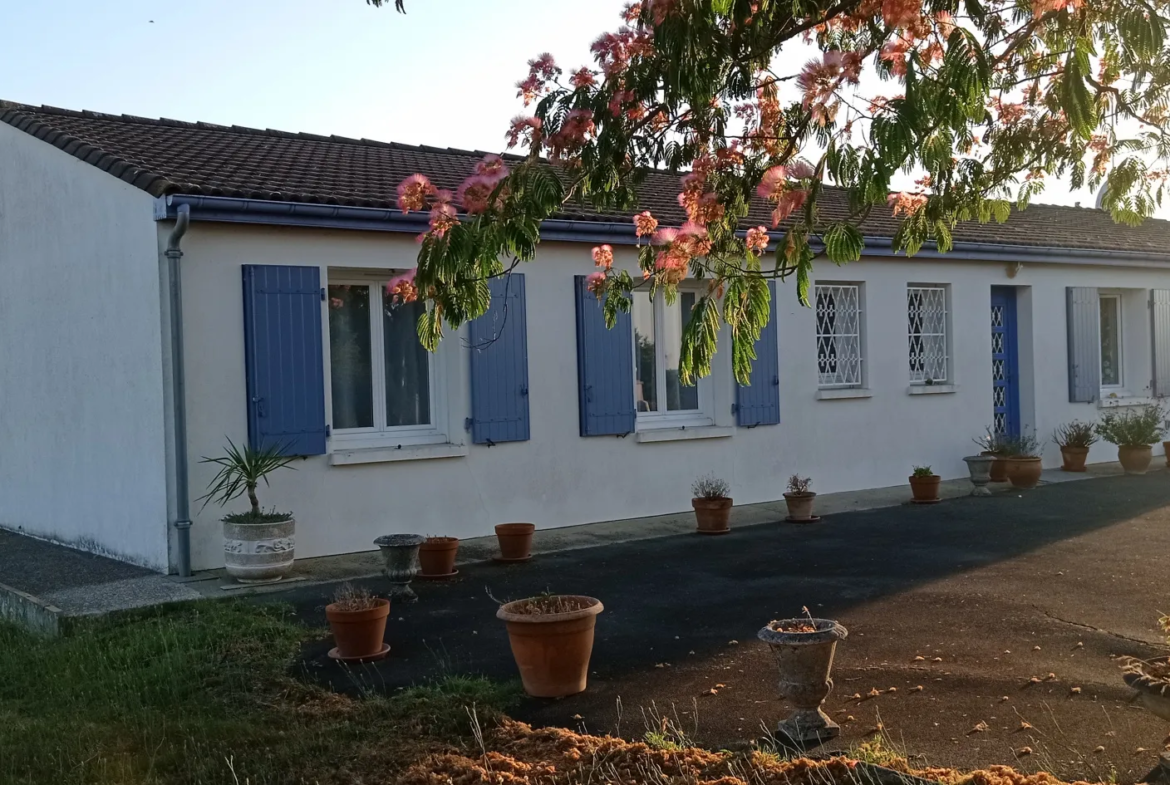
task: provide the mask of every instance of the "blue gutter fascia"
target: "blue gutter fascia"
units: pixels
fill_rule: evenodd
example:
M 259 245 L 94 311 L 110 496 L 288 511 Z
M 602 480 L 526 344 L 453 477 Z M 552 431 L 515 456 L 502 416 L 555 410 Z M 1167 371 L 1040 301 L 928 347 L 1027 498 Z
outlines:
M 426 231 L 429 222 L 425 213 L 403 214 L 400 210 L 241 198 L 176 194 L 160 197 L 155 202 L 155 220 L 174 220 L 181 205 L 189 206 L 191 221 L 201 221 L 331 229 L 392 232 L 416 234 Z M 913 258 L 959 261 L 1030 262 L 1082 265 L 1170 268 L 1170 254 L 1037 246 L 956 242 L 951 252 L 941 252 L 932 244 L 925 245 Z M 548 241 L 636 245 L 637 239 L 632 222 L 591 221 L 551 219 L 541 225 L 541 240 Z M 863 257 L 906 257 L 905 252 L 893 252 L 891 238 L 866 237 Z

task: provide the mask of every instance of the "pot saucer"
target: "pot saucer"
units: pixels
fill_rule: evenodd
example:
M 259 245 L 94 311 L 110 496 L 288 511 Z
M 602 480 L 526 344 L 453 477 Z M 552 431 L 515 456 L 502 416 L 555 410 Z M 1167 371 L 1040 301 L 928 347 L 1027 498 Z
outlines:
M 452 572 L 445 574 L 430 575 L 421 573 L 416 574 L 415 579 L 424 580 L 441 580 L 453 577 L 459 574 L 459 570 L 455 568 Z
M 722 535 L 730 533 L 731 529 L 729 528 L 721 530 L 707 530 L 695 529 L 696 533 L 703 535 L 707 535 L 711 536 L 718 535 Z
M 912 504 L 923 505 L 929 505 L 941 503 L 942 499 L 922 500 L 918 500 L 912 499 L 911 502 Z
M 798 524 L 807 524 L 822 522 L 822 516 L 812 516 L 808 518 L 796 519 L 789 516 L 785 518 L 786 522 Z
M 492 561 L 499 563 L 520 563 L 529 561 L 532 557 L 531 554 L 527 556 L 515 558 L 507 558 L 500 556 L 496 556 L 492 557 Z
M 348 663 L 355 662 L 360 663 L 377 661 L 386 657 L 390 651 L 390 645 L 384 643 L 381 650 L 376 654 L 360 657 L 344 657 L 340 655 L 339 650 L 335 647 L 328 652 L 328 656 L 332 659 L 342 662 Z

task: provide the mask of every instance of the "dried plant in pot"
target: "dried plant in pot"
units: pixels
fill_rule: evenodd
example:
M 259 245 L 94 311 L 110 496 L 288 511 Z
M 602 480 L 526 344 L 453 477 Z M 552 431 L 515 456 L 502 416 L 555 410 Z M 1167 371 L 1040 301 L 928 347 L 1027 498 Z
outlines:
M 792 522 L 811 522 L 817 520 L 813 513 L 813 506 L 816 494 L 810 490 L 812 482 L 811 478 L 802 477 L 794 473 L 788 480 L 787 489 L 784 495 L 788 511 L 787 521 Z
M 586 689 L 597 615 L 604 609 L 600 600 L 587 596 L 547 594 L 502 604 L 497 612 L 497 617 L 506 623 L 510 644 L 526 693 L 534 697 L 559 698 L 580 693 Z
M 1006 441 L 1008 437 L 1004 434 L 998 433 L 988 425 L 983 436 L 973 440 L 981 449 L 981 455 L 990 456 L 994 458 L 990 468 L 989 475 L 991 482 L 1007 482 L 1005 455 L 1008 449 Z
M 1165 410 L 1160 403 L 1112 409 L 1103 414 L 1094 429 L 1097 435 L 1118 447 L 1118 458 L 1126 474 L 1145 475 L 1152 458 L 1151 445 L 1160 440 L 1164 430 Z
M 692 504 L 695 513 L 698 533 L 712 535 L 725 534 L 730 530 L 729 521 L 733 501 L 731 497 L 729 484 L 724 480 L 713 475 L 707 475 L 697 479 L 692 486 L 693 495 Z
M 806 617 L 773 621 L 759 631 L 758 637 L 771 648 L 776 657 L 779 669 L 779 695 L 790 702 L 795 711 L 777 727 L 777 736 L 799 745 L 820 743 L 838 736 L 840 729 L 820 708 L 833 687 L 831 672 L 837 642 L 847 637 L 847 630 L 836 621 L 810 618 L 805 608 Z
M 458 574 L 455 565 L 459 544 L 459 538 L 444 536 L 428 536 L 420 546 L 418 556 L 420 567 L 417 577 L 427 579 L 446 578 Z
M 536 526 L 531 523 L 507 523 L 495 525 L 494 529 L 497 537 L 500 553 L 494 560 L 500 562 L 517 562 L 526 561 L 531 558 L 531 548 Z
M 369 661 L 385 657 L 389 652 L 389 646 L 384 643 L 385 632 L 390 606 L 390 600 L 377 597 L 367 590 L 345 583 L 340 586 L 334 595 L 333 602 L 326 606 L 326 615 L 337 646 L 328 653 L 330 657 L 343 661 Z
M 1039 454 L 1039 444 L 1036 437 L 1025 434 L 1004 437 L 1003 458 L 1005 462 L 1005 473 L 1013 488 L 1030 489 L 1036 487 L 1039 483 L 1042 471 L 1042 460 Z
M 248 498 L 250 510 L 240 513 L 228 513 L 223 518 L 225 572 L 240 583 L 268 583 L 281 580 L 293 567 L 295 556 L 295 520 L 292 514 L 262 509 L 256 493 L 261 481 L 267 486 L 269 474 L 289 465 L 297 456 L 284 455 L 281 446 L 268 446 L 257 450 L 250 445 L 239 448 L 229 439 L 223 457 L 203 458 L 201 463 L 220 467 L 209 484 L 207 494 L 200 498 L 205 506 L 212 501 L 222 506 L 244 495 Z
M 933 473 L 931 466 L 915 466 L 909 480 L 912 491 L 912 502 L 920 504 L 935 503 L 939 501 L 939 489 L 941 481 L 941 477 Z
M 1099 439 L 1093 423 L 1075 420 L 1058 426 L 1054 431 L 1053 440 L 1059 446 L 1062 456 L 1062 470 L 1068 472 L 1085 472 L 1087 459 L 1092 444 L 1096 443 Z

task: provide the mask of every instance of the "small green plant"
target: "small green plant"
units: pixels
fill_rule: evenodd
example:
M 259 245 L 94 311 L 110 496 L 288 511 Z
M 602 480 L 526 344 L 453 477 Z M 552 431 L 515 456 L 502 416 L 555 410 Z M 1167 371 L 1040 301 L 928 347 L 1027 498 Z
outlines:
M 695 480 L 692 486 L 692 491 L 695 498 L 702 499 L 722 499 L 729 498 L 730 494 L 730 486 L 726 481 L 713 475 L 706 475 Z
M 1061 447 L 1076 448 L 1088 448 L 1100 439 L 1095 431 L 1095 424 L 1088 422 L 1076 420 L 1059 426 L 1054 430 L 1053 441 Z
M 204 508 L 212 501 L 222 506 L 246 494 L 250 504 L 250 510 L 245 513 L 232 513 L 225 515 L 223 521 L 231 523 L 271 523 L 289 519 L 289 514 L 276 512 L 274 508 L 266 512 L 261 509 L 256 493 L 258 485 L 262 480 L 268 486 L 268 475 L 289 465 L 296 457 L 283 455 L 281 446 L 272 446 L 257 450 L 250 445 L 239 448 L 229 439 L 225 455 L 215 458 L 202 458 L 201 463 L 214 464 L 220 467 L 208 486 L 208 493 L 200 498 Z
M 794 474 L 789 478 L 786 491 L 790 494 L 799 496 L 809 494 L 812 482 L 811 478 L 804 477 Z
M 1133 447 L 1150 445 L 1160 441 L 1164 428 L 1165 411 L 1161 403 L 1110 410 L 1104 414 L 1094 428 L 1095 433 L 1106 441 L 1119 446 Z
M 333 598 L 333 603 L 341 612 L 354 612 L 373 609 L 379 605 L 379 598 L 367 589 L 354 586 L 347 582 L 340 585 L 334 593 Z
M 912 476 L 918 478 L 926 478 L 935 476 L 930 466 L 914 466 L 913 469 Z

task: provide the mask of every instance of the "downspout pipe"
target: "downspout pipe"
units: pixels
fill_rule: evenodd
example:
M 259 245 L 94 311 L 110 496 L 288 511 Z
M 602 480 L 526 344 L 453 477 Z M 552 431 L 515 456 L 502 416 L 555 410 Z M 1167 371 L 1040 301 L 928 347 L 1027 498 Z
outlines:
M 190 509 L 187 444 L 184 345 L 182 307 L 181 262 L 183 255 L 180 244 L 190 224 L 190 205 L 180 205 L 176 210 L 175 224 L 168 237 L 165 255 L 168 265 L 173 413 L 174 459 L 176 503 L 176 518 L 174 522 L 177 544 L 177 566 L 180 577 L 191 576 Z

